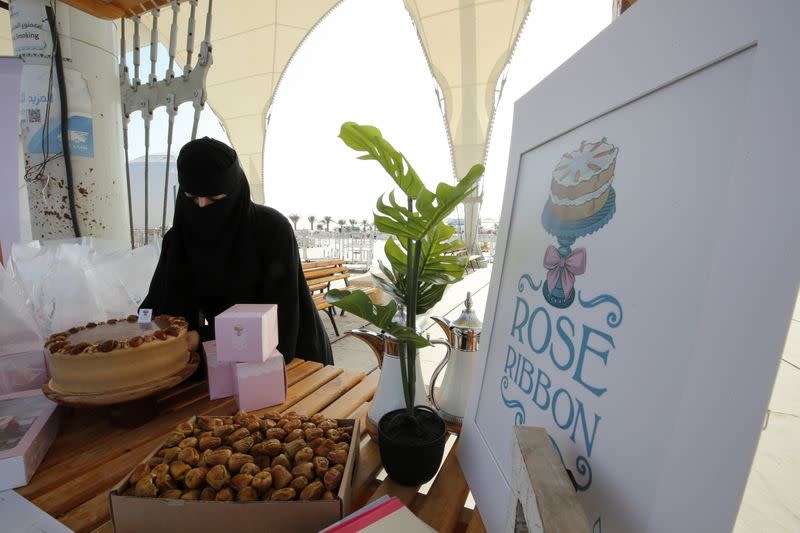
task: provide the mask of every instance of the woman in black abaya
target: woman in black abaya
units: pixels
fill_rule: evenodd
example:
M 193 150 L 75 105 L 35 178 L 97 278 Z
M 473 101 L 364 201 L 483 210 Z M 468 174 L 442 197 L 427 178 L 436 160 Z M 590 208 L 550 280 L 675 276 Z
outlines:
M 213 338 L 213 318 L 232 305 L 239 303 L 273 303 L 278 305 L 279 349 L 289 363 L 295 356 L 328 364 L 333 364 L 330 342 L 309 292 L 302 270 L 295 236 L 289 221 L 274 209 L 254 204 L 250 198 L 250 189 L 234 150 L 221 142 L 207 137 L 186 143 L 177 160 L 179 189 L 176 201 L 173 226 L 164 236 L 160 258 L 147 296 L 140 307 L 153 309 L 154 314 L 168 314 L 186 317 L 191 330 L 198 331 L 203 341 Z

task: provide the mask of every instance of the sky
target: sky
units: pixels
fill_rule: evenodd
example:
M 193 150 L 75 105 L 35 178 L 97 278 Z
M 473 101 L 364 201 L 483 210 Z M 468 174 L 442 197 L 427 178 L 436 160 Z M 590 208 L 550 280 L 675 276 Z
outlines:
M 337 138 L 342 122 L 350 121 L 377 126 L 391 143 L 404 154 L 430 189 L 440 181 L 453 182 L 447 134 L 424 53 L 410 18 L 401 0 L 345 0 L 311 33 L 287 66 L 270 110 L 265 145 L 264 171 L 266 203 L 285 214 L 322 217 L 370 219 L 377 196 L 392 189 L 393 183 L 376 162 L 356 160 L 357 155 Z M 583 46 L 611 21 L 611 0 L 535 0 L 507 72 L 507 77 L 496 113 L 486 164 L 482 218 L 499 219 L 506 177 L 514 102 Z M 179 112 L 174 136 L 173 155 L 191 136 L 192 104 L 185 104 Z M 166 116 L 162 108 L 155 113 L 151 139 L 151 153 L 166 152 Z M 206 108 L 199 124 L 199 136 L 207 135 L 227 141 L 227 137 L 211 109 Z M 135 114 L 130 126 L 130 159 L 144 154 L 142 121 Z

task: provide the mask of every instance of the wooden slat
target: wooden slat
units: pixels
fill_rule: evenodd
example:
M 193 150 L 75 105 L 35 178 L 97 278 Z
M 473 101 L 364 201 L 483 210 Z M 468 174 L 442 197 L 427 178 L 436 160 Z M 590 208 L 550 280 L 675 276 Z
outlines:
M 379 449 L 377 443 L 367 436 L 362 440 L 360 448 L 358 461 L 353 479 L 352 488 L 353 502 L 363 502 L 369 495 L 365 493 L 369 487 L 382 466 Z
M 113 522 L 109 521 L 101 525 L 93 531 L 91 532 L 94 533 L 114 533 Z
M 418 494 L 419 486 L 406 486 L 399 484 L 387 477 L 369 499 L 369 503 L 385 495 L 396 497 L 402 501 L 409 508 L 414 501 Z
M 37 469 L 37 473 L 44 471 L 54 465 L 77 454 L 82 449 L 104 443 L 117 436 L 122 435 L 125 431 L 121 429 L 109 428 L 107 421 L 103 423 L 75 431 L 68 431 L 67 428 L 62 427 L 62 432 L 54 441 L 44 459 Z
M 512 476 L 509 481 L 511 494 L 515 495 L 529 525 L 540 523 L 543 531 L 589 531 L 591 527 L 571 480 L 565 470 L 563 461 L 552 445 L 552 440 L 544 428 L 518 425 L 513 427 L 513 434 L 510 460 Z M 507 520 L 511 520 L 513 516 L 507 516 Z
M 477 506 L 472 514 L 472 517 L 470 521 L 466 530 L 466 533 L 486 533 L 486 530 L 479 512 Z
M 110 520 L 109 498 L 106 492 L 101 493 L 71 510 L 59 518 L 59 521 L 77 533 L 90 532 Z
M 124 10 L 115 5 L 99 0 L 63 0 L 66 4 L 99 18 L 107 20 L 115 20 L 124 17 L 126 14 Z
M 360 438 L 364 438 L 367 433 L 366 417 L 369 408 L 372 402 L 367 402 L 352 414 L 347 417 L 350 418 L 359 420 L 360 424 Z
M 317 310 L 321 311 L 333 306 L 325 300 L 325 294 L 317 294 L 319 295 L 314 295 L 313 299 Z
M 288 371 L 302 364 L 306 361 L 297 357 L 295 357 L 292 361 L 287 364 L 286 367 L 287 371 Z
M 187 394 L 177 398 L 175 398 L 172 404 L 164 407 L 159 406 L 159 410 L 161 414 L 166 414 L 192 406 L 200 405 L 208 401 L 208 389 L 207 382 L 203 381 L 203 388 L 200 390 L 187 391 Z M 191 396 L 188 392 L 192 392 Z
M 311 415 L 315 414 L 330 404 L 347 391 L 351 389 L 364 379 L 365 375 L 363 373 L 346 370 L 314 392 L 314 394 L 308 396 L 291 407 L 291 411 L 294 411 L 300 414 Z
M 184 382 L 178 386 L 172 388 L 159 395 L 157 400 L 160 410 L 168 407 L 174 403 L 181 403 L 183 398 L 190 397 L 200 394 L 208 394 L 207 380 L 201 380 L 188 383 Z
M 96 467 L 69 478 L 59 486 L 51 488 L 47 491 L 31 501 L 50 514 L 56 516 L 64 514 L 101 493 L 107 492 L 148 455 L 153 450 L 163 441 L 163 435 L 158 433 L 155 437 L 130 450 L 124 450 L 116 449 L 114 458 L 103 463 L 101 468 Z
M 301 263 L 303 270 L 318 268 L 335 265 L 340 265 L 344 264 L 344 261 L 340 259 L 329 259 L 327 260 L 313 261 L 305 262 Z
M 142 426 L 124 431 L 115 431 L 112 437 L 88 443 L 85 449 L 80 451 L 76 450 L 71 456 L 62 457 L 60 461 L 47 468 L 40 468 L 27 486 L 19 488 L 18 492 L 27 498 L 32 499 L 50 490 L 55 489 L 82 473 L 89 472 L 113 459 L 123 451 L 134 449 L 155 438 L 164 438 L 168 431 L 179 423 L 197 413 L 193 406 L 182 411 L 178 411 L 167 416 L 163 416 Z
M 416 512 L 417 516 L 437 531 L 452 531 L 455 527 L 467 497 L 469 489 L 456 455 L 458 440 L 451 449 L 426 497 L 420 507 Z
M 287 382 L 289 387 L 293 387 L 292 386 L 305 378 L 321 369 L 323 365 L 317 362 L 308 361 L 295 367 L 287 372 Z
M 309 281 L 314 280 L 332 275 L 343 272 L 347 272 L 348 268 L 345 266 L 339 266 L 337 267 L 332 267 L 309 270 L 304 270 L 304 274 L 305 278 Z
M 357 385 L 328 406 L 322 412 L 326 417 L 338 419 L 347 417 L 359 408 L 364 403 L 371 400 L 377 387 L 380 374 L 379 372 L 372 372 Z
M 349 272 L 342 273 L 317 279 L 308 279 L 308 286 L 310 291 L 312 292 L 325 289 L 329 286 L 327 285 L 336 281 L 348 279 L 350 276 Z
M 314 392 L 325 384 L 333 379 L 343 372 L 343 369 L 327 366 L 312 374 L 288 389 L 287 399 L 284 403 L 274 406 L 254 411 L 255 414 L 264 414 L 270 412 L 283 412 L 288 410 L 292 406 Z

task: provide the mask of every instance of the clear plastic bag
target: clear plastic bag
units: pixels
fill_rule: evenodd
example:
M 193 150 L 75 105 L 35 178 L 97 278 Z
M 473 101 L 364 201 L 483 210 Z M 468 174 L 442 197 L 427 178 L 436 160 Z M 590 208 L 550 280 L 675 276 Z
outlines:
M 0 265 L 0 356 L 29 350 L 32 346 L 41 345 L 42 333 L 32 314 L 32 309 L 27 300 L 23 291 L 7 271 Z
M 32 314 L 32 310 L 21 289 L 7 271 L 0 265 L 0 395 L 26 390 L 39 388 L 48 378 L 42 345 L 42 333 Z
M 57 241 L 38 241 L 13 245 L 10 256 L 8 272 L 22 290 L 39 331 L 44 336 L 89 322 L 123 317 L 135 313 L 146 294 L 160 253 L 160 241 L 132 251 L 124 241 L 110 241 L 91 238 L 83 238 Z

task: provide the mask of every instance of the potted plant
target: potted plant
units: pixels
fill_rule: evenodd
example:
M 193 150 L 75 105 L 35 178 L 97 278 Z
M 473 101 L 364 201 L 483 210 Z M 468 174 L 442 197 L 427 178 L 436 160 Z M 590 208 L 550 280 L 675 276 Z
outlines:
M 432 478 L 441 463 L 447 432 L 445 422 L 429 407 L 413 400 L 418 397 L 417 350 L 431 344 L 417 332 L 417 314 L 426 312 L 442 298 L 446 286 L 462 279 L 468 258 L 447 253 L 464 246 L 460 240 L 452 240 L 455 230 L 443 222 L 453 210 L 474 191 L 484 168 L 476 164 L 455 186 L 440 182 L 434 191 L 428 190 L 403 154 L 394 149 L 375 127 L 348 122 L 342 125 L 340 137 L 350 148 L 363 153 L 358 159 L 378 161 L 405 196 L 405 202 L 399 202 L 394 191 L 378 198 L 373 224 L 376 230 L 389 235 L 384 249 L 390 265 L 379 264 L 385 279 L 373 275 L 374 280 L 393 298 L 387 305 L 374 305 L 362 291 L 328 291 L 326 298 L 329 303 L 371 322 L 400 344 L 399 358 L 404 407 L 387 413 L 381 417 L 378 426 L 380 452 L 384 467 L 391 478 L 402 484 L 418 485 Z M 399 302 L 407 310 L 404 324 L 395 322 Z M 381 378 L 386 378 L 385 366 Z

